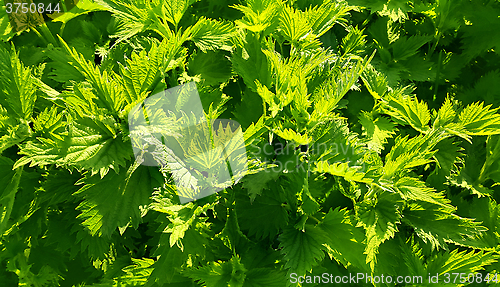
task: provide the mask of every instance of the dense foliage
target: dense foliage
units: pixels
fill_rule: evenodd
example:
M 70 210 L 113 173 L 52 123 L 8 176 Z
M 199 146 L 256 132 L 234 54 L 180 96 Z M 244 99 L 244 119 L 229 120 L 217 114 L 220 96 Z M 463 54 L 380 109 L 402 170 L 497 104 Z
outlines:
M 5 286 L 280 286 L 294 285 L 289 276 L 359 274 L 417 276 L 440 275 L 440 286 L 462 286 L 458 280 L 445 282 L 445 274 L 460 273 L 492 277 L 499 271 L 500 215 L 500 63 L 500 0 L 348 0 L 288 0 L 199 0 L 81 0 L 59 15 L 7 14 L 5 7 L 0 15 L 0 285 Z M 129 110 L 147 97 L 168 88 L 195 81 L 208 119 L 232 119 L 242 124 L 250 171 L 238 184 L 203 199 L 181 205 L 169 170 L 137 164 L 132 149 L 127 118 Z M 362 282 L 345 286 L 372 285 Z M 376 283 L 378 287 L 396 284 Z

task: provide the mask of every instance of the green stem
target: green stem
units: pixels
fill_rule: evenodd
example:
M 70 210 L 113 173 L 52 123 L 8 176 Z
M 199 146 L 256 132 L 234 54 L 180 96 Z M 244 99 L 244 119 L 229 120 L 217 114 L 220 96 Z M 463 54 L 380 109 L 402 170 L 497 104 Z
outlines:
M 3 235 L 7 230 L 10 218 L 11 213 L 13 209 L 16 194 L 18 190 L 21 177 L 23 170 L 23 166 L 21 166 L 16 169 L 16 171 L 11 181 L 5 188 L 3 198 L 5 199 L 3 203 L 2 210 L 3 214 L 0 220 L 0 235 Z
M 361 29 L 364 29 L 366 27 L 373 17 L 374 13 L 370 13 L 370 15 L 365 19 L 361 25 Z
M 35 27 L 31 27 L 31 30 L 46 44 L 48 44 L 48 42 L 40 33 Z
M 67 23 L 62 23 L 60 30 L 60 34 L 62 38 L 62 36 L 65 28 L 65 24 Z
M 322 222 L 315 217 L 311 215 L 309 215 L 308 218 L 312 219 L 318 223 L 320 223 Z
M 433 100 L 436 100 L 438 89 L 440 76 L 440 72 L 442 63 L 442 51 L 440 51 L 439 54 L 438 60 L 438 64 L 437 68 L 435 81 L 434 86 Z
M 290 56 L 291 58 L 291 56 L 296 54 L 296 48 L 294 43 L 292 41 L 291 43 Z
M 41 27 L 41 31 L 48 41 L 49 42 L 53 44 L 54 46 L 58 46 L 58 44 L 52 33 L 46 24 L 47 23 L 43 23 L 40 27 Z
M 441 38 L 441 33 L 439 32 L 436 37 L 437 37 L 437 38 L 434 44 L 431 49 L 428 53 L 428 58 L 431 58 L 436 49 L 439 42 L 440 36 Z
M 477 180 L 477 183 L 482 183 L 488 178 L 489 174 L 490 173 L 486 172 L 490 167 L 497 159 L 487 154 L 487 157 L 485 162 L 481 169 L 480 174 L 480 175 Z M 500 150 L 500 140 L 498 140 L 496 145 L 495 148 L 492 149 L 493 151 L 498 150 Z M 489 136 L 488 140 L 491 140 L 491 136 Z
M 64 12 L 67 12 L 67 8 L 65 2 L 65 0 L 61 0 L 62 7 Z

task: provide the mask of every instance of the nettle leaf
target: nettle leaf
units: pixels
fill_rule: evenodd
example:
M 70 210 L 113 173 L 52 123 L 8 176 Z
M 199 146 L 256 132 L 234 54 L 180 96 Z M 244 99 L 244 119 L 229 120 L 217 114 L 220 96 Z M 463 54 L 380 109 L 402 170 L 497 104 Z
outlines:
M 27 142 L 21 149 L 20 154 L 25 155 L 16 162 L 16 167 L 30 163 L 30 166 L 54 164 L 58 166 L 73 166 L 79 168 L 83 168 L 91 171 L 92 175 L 99 172 L 102 177 L 107 174 L 110 168 L 119 171 L 119 168 L 126 165 L 126 161 L 132 157 L 133 153 L 129 140 L 122 135 L 117 123 L 111 116 L 103 116 L 81 117 L 75 114 L 76 118 L 68 124 L 68 131 L 59 135 L 60 139 L 54 139 L 38 138 L 35 140 Z
M 220 234 L 216 235 L 221 237 L 224 244 L 234 252 L 242 250 L 243 246 L 249 242 L 248 238 L 244 235 L 240 229 L 237 219 L 236 211 L 233 209 L 228 212 L 226 222 L 224 228 Z
M 118 115 L 126 99 L 122 96 L 123 88 L 118 82 L 113 72 L 105 71 L 101 73 L 100 68 L 85 59 L 83 55 L 77 52 L 74 48 L 70 48 L 63 39 L 59 37 L 62 45 L 71 57 L 70 61 L 82 75 L 84 75 L 87 81 L 89 81 L 96 93 L 99 107 L 106 108 L 110 113 Z
M 177 192 L 181 198 L 182 203 L 212 194 L 235 184 L 244 176 L 247 170 L 247 161 L 242 134 L 240 129 L 236 122 L 214 121 L 212 127 L 206 123 L 192 124 L 197 120 L 194 116 L 188 121 L 185 116 L 179 121 L 186 121 L 176 127 L 180 135 L 172 134 L 165 130 L 157 130 L 162 138 L 156 138 L 150 134 L 143 137 L 144 143 L 134 142 L 140 153 L 145 153 L 147 148 L 151 151 L 146 156 L 151 156 L 148 165 L 160 165 L 163 171 L 170 172 L 177 185 Z M 134 131 L 141 137 L 141 130 Z M 179 100 L 176 104 L 181 104 Z
M 280 26 L 282 33 L 286 40 L 296 43 L 303 39 L 306 35 L 312 28 L 306 17 L 304 16 L 304 12 L 297 10 L 292 7 L 285 5 L 280 18 Z
M 235 50 L 232 55 L 231 60 L 234 69 L 237 74 L 241 76 L 246 86 L 248 86 L 253 92 L 257 92 L 256 80 L 266 87 L 271 87 L 273 80 L 271 74 L 271 64 L 267 59 L 266 55 L 262 51 L 263 46 L 262 45 L 257 37 L 247 33 L 247 36 L 243 44 Z
M 350 29 L 348 34 L 342 39 L 341 50 L 342 50 L 344 55 L 349 54 L 357 54 L 364 51 L 364 49 L 366 42 L 366 37 L 368 36 L 363 34 L 364 30 L 361 30 L 356 27 L 354 27 Z
M 0 153 L 11 147 L 24 141 L 24 140 L 32 135 L 32 131 L 31 130 L 28 122 L 24 120 L 20 120 L 18 124 L 17 121 L 12 117 L 8 113 L 0 104 Z
M 464 103 L 468 103 L 479 100 L 484 101 L 488 104 L 493 104 L 493 106 L 500 106 L 500 98 L 496 95 L 500 94 L 500 70 L 496 69 L 498 70 L 489 71 L 478 80 L 473 87 L 464 91 L 458 98 Z
M 317 68 L 319 68 L 333 58 L 332 54 L 324 50 L 319 50 L 309 54 L 296 55 L 286 58 L 271 49 L 262 50 L 266 56 L 270 65 L 272 74 L 274 72 L 274 81 L 276 93 L 269 91 L 268 87 L 258 84 L 258 80 L 256 81 L 257 91 L 270 107 L 271 113 L 273 117 L 285 107 L 291 103 L 290 111 L 295 121 L 299 123 L 306 124 L 310 117 L 308 111 L 311 106 L 310 96 L 307 90 L 307 80 Z M 350 85 L 342 95 L 341 89 L 345 89 L 341 81 L 347 81 L 343 84 L 349 85 L 349 82 L 353 82 L 358 77 L 351 74 L 355 68 L 347 70 L 349 71 L 343 76 L 349 79 L 338 79 L 329 90 L 336 92 L 333 99 L 340 99 L 349 90 Z M 333 109 L 333 103 L 332 106 L 326 107 Z M 327 110 L 326 114 L 332 110 Z M 332 97 L 331 94 L 326 97 Z
M 402 253 L 402 258 L 409 273 L 407 274 L 412 274 L 412 276 L 429 276 L 426 272 L 425 260 L 423 254 L 421 246 L 419 245 L 414 236 L 413 236 L 404 241 L 400 239 L 400 249 Z
M 60 131 L 63 124 L 63 114 L 59 112 L 55 105 L 47 108 L 38 114 L 38 115 L 34 122 L 33 126 L 35 131 L 47 136 L 48 138 L 53 137 L 57 137 L 56 133 Z
M 0 48 L 0 106 L 6 109 L 11 116 L 15 115 L 17 117 L 26 120 L 31 120 L 36 99 L 34 80 L 32 77 L 30 68 L 23 65 L 19 59 L 18 54 L 15 49 L 10 54 L 5 48 Z
M 2 106 L 0 104 L 0 131 L 5 132 L 8 128 L 16 125 L 16 120 L 10 116 L 8 111 Z
M 342 76 L 334 80 L 333 77 L 328 80 L 322 83 L 320 86 L 316 87 L 312 95 L 311 105 L 315 107 L 310 117 L 310 123 L 316 123 L 321 122 L 332 117 L 332 113 L 334 109 L 338 108 L 340 102 L 345 94 L 340 92 L 340 90 L 344 84 L 348 85 L 348 83 L 342 82 Z M 349 78 L 348 81 L 353 81 L 353 78 Z M 341 85 L 337 85 L 337 83 L 341 83 Z
M 291 129 L 277 129 L 273 130 L 273 132 L 280 137 L 286 140 L 294 143 L 298 145 L 308 145 L 312 140 L 307 134 L 307 133 L 302 135 L 298 133 Z
M 359 120 L 364 130 L 363 134 L 366 138 L 368 148 L 380 153 L 383 149 L 388 139 L 395 135 L 397 130 L 394 123 L 387 119 L 381 116 L 374 118 L 373 113 L 363 112 L 359 115 Z
M 441 205 L 437 205 L 420 201 L 409 204 L 407 208 L 403 211 L 403 221 L 407 224 L 413 227 L 417 235 L 422 239 L 424 243 L 429 243 L 432 249 L 448 249 L 446 243 L 452 243 L 463 246 L 468 246 L 476 248 L 487 248 L 488 246 L 477 240 L 486 229 L 477 222 L 472 219 L 460 217 L 452 213 L 454 211 L 448 207 L 444 207 Z
M 283 286 L 283 278 L 286 276 L 283 273 L 272 268 L 256 268 L 246 271 L 246 278 L 244 284 L 245 287 L 259 287 L 263 286 L 274 287 L 279 287 Z
M 247 128 L 245 131 L 245 137 L 249 132 L 253 131 L 253 126 L 260 121 L 262 123 L 264 119 L 263 114 L 263 105 L 262 98 L 256 93 L 249 89 L 245 89 L 245 90 L 241 96 L 241 102 L 235 105 L 234 111 L 232 113 L 235 119 L 240 123 L 243 128 Z M 256 141 L 256 136 L 252 136 L 250 142 L 246 141 L 247 146 L 251 145 L 252 143 Z M 261 125 L 259 132 L 263 130 Z
M 500 210 L 499 206 L 493 198 L 489 197 L 483 197 L 481 198 L 474 198 L 471 202 L 463 200 L 459 203 L 457 203 L 458 208 L 457 213 L 461 215 L 469 217 L 481 222 L 488 230 L 482 234 L 479 240 L 483 242 L 488 246 L 493 248 L 499 244 L 500 240 L 500 236 L 498 236 L 500 229 L 500 220 L 499 222 L 500 214 Z
M 488 136 L 486 143 L 486 160 L 483 166 L 479 177 L 479 181 L 482 182 L 486 180 L 487 178 L 492 179 L 498 183 L 500 182 L 500 168 L 499 164 L 500 160 L 500 135 L 495 135 L 493 136 Z
M 478 195 L 479 197 L 492 195 L 494 191 L 483 185 L 484 181 L 488 179 L 487 175 L 489 171 L 489 166 L 493 165 L 491 171 L 495 172 L 493 162 L 489 161 L 488 165 L 484 160 L 488 157 L 487 150 L 484 148 L 486 139 L 476 138 L 472 144 L 464 144 L 464 164 L 459 166 L 456 170 L 453 170 L 449 178 L 449 183 L 458 187 L 468 190 L 472 194 Z
M 77 209 L 82 212 L 78 217 L 83 220 L 82 225 L 86 227 L 90 232 L 92 236 L 110 237 L 119 227 L 122 233 L 131 223 L 134 228 L 137 228 L 146 207 L 149 203 L 149 197 L 151 196 L 155 183 L 152 178 L 150 168 L 143 166 L 137 166 L 136 164 L 131 166 L 127 173 L 123 172 L 119 174 L 113 173 L 109 173 L 103 178 L 96 176 L 89 176 L 82 179 L 79 183 L 85 185 L 73 195 L 83 198 L 83 201 L 78 205 Z
M 248 190 L 248 194 L 253 202 L 256 196 L 261 194 L 262 192 L 267 186 L 270 181 L 276 181 L 282 172 L 276 171 L 273 169 L 266 169 L 257 173 L 245 176 L 242 180 L 244 189 Z
M 235 202 L 238 218 L 239 225 L 242 230 L 248 230 L 248 236 L 255 236 L 258 238 L 272 237 L 278 234 L 279 230 L 287 225 L 289 220 L 289 216 L 286 208 L 280 200 L 276 199 L 273 193 L 277 193 L 274 189 L 256 198 L 252 202 L 249 197 L 242 194 L 238 196 Z
M 401 37 L 397 40 L 391 44 L 393 59 L 397 61 L 404 60 L 416 54 L 420 48 L 425 44 L 433 39 L 433 37 L 429 35 L 415 35 L 408 38 L 404 36 Z
M 399 74 L 402 80 L 406 80 L 406 79 L 417 82 L 428 81 L 435 81 L 436 77 L 435 64 L 433 61 L 428 58 L 423 58 L 425 57 L 417 55 L 411 57 L 406 60 L 398 62 L 402 64 L 400 74 Z
M 264 35 L 270 34 L 273 30 L 277 28 L 279 22 L 277 21 L 279 16 L 282 9 L 282 5 L 280 1 L 270 0 L 261 1 L 257 0 L 246 1 L 247 6 L 239 5 L 230 6 L 244 13 L 244 17 L 240 20 L 236 20 L 235 23 L 238 27 L 254 32 L 254 33 L 264 31 Z
M 451 171 L 456 169 L 458 164 L 463 162 L 462 157 L 465 155 L 461 152 L 465 150 L 459 146 L 458 143 L 453 141 L 453 139 L 446 139 L 439 142 L 435 147 L 437 151 L 434 155 L 437 164 L 436 171 L 439 167 L 439 171 L 444 173 L 446 176 L 450 175 Z
M 347 62 L 342 70 L 336 71 L 332 74 L 332 77 L 326 80 L 317 87 L 316 87 L 313 95 L 314 97 L 314 110 L 311 115 L 311 122 L 320 121 L 331 115 L 333 109 L 337 108 L 341 99 L 354 87 L 359 77 L 367 67 L 373 56 L 366 57 L 362 60 L 357 61 L 353 64 Z M 328 61 L 328 58 L 324 59 Z
M 482 102 L 478 102 L 467 106 L 460 114 L 458 123 L 463 127 L 468 135 L 492 135 L 500 133 L 500 116 L 497 112 L 500 108 L 490 109 L 491 105 L 486 106 L 484 107 Z
M 2 187 L 0 194 L 0 237 L 4 237 L 4 232 L 8 229 L 11 218 L 10 216 L 14 207 L 14 203 L 23 171 L 22 167 L 15 169 L 15 171 L 12 167 L 14 162 L 10 159 L 5 157 L 0 157 L 0 170 L 1 168 L 0 183 Z
M 368 154 L 366 149 L 356 134 L 350 131 L 348 126 L 344 119 L 335 118 L 315 125 L 311 135 L 314 141 L 311 145 L 310 155 L 314 156 L 310 158 L 311 166 L 315 164 L 317 168 L 326 170 L 325 172 L 332 167 L 334 172 L 339 172 L 346 175 L 346 167 L 350 172 L 354 170 L 359 170 L 363 169 L 363 158 Z
M 112 37 L 118 38 L 117 43 L 121 42 L 134 36 L 135 35 L 148 29 L 153 25 L 156 18 L 154 11 L 158 14 L 160 14 L 159 9 L 159 2 L 155 1 L 142 1 L 130 0 L 126 1 L 108 0 L 96 0 L 96 2 L 107 10 L 113 13 L 113 16 L 118 20 L 117 26 L 118 30 L 115 35 L 111 36 Z
M 343 177 L 345 180 L 365 183 L 369 183 L 373 181 L 373 179 L 368 177 L 364 177 L 367 175 L 362 171 L 360 171 L 360 167 L 351 166 L 346 162 L 337 162 L 330 164 L 325 161 L 321 161 L 317 163 L 314 172 L 325 172 L 337 176 Z
M 144 286 L 148 281 L 150 275 L 153 270 L 153 265 L 155 261 L 152 259 L 146 258 L 140 259 L 132 258 L 132 265 L 129 265 L 122 269 L 124 274 L 114 279 L 114 283 L 118 286 L 122 285 L 127 286 Z
M 182 273 L 184 274 L 208 287 L 216 287 L 231 286 L 240 287 L 244 286 L 247 270 L 241 262 L 239 257 L 232 257 L 229 261 L 221 262 L 211 262 L 211 264 L 197 269 L 187 270 Z
M 308 186 L 307 180 L 304 180 L 305 183 L 303 185 L 301 197 L 302 202 L 301 209 L 305 214 L 310 215 L 316 214 L 320 207 L 319 203 L 316 200 L 311 194 L 309 191 Z
M 326 234 L 319 228 L 306 224 L 304 230 L 300 230 L 290 227 L 285 228 L 279 238 L 281 251 L 286 261 L 285 268 L 289 269 L 289 272 L 293 272 L 304 276 L 306 272 L 310 272 L 314 266 L 316 266 L 324 257 L 324 248 L 323 244 L 327 242 L 328 239 Z
M 426 102 L 420 101 L 416 98 L 409 95 L 405 95 L 405 88 L 398 91 L 391 93 L 388 97 L 388 108 L 387 113 L 396 119 L 410 125 L 417 130 L 423 133 L 429 130 L 428 122 L 429 123 L 431 116 Z
M 199 216 L 214 206 L 207 204 L 199 207 L 191 202 L 184 205 L 176 205 L 163 201 L 157 201 L 150 206 L 156 211 L 167 214 L 169 222 L 163 231 L 165 233 L 169 233 L 169 247 L 176 245 L 183 251 L 184 251 L 182 240 L 187 230 L 196 227 L 197 223 L 205 221 L 201 218 Z
M 244 140 L 247 147 L 248 148 L 251 144 L 260 140 L 260 136 L 265 132 L 267 131 L 267 129 L 264 122 L 264 117 L 260 117 L 258 121 L 256 122 L 252 122 L 244 132 Z
M 439 274 L 439 282 L 440 286 L 456 286 L 463 279 L 459 279 L 454 282 L 455 274 L 476 274 L 480 271 L 484 270 L 484 266 L 486 266 L 496 262 L 500 256 L 495 252 L 473 251 L 475 250 L 467 251 L 468 250 L 459 251 L 459 249 L 455 249 L 450 252 L 441 253 L 432 258 L 428 259 L 429 262 L 427 268 L 427 272 L 432 275 Z
M 168 244 L 168 236 L 161 235 L 158 247 L 155 252 L 153 256 L 160 256 L 154 264 L 152 273 L 148 279 L 148 283 L 144 286 L 152 286 L 166 284 L 173 285 L 175 281 L 175 283 L 180 282 L 184 283 L 180 286 L 188 286 L 184 280 L 180 281 L 178 277 L 179 277 L 181 267 L 185 262 L 187 260 L 188 256 L 187 252 L 182 252 L 178 246 L 169 247 Z M 167 241 L 166 244 L 162 241 Z
M 112 238 L 106 237 L 92 236 L 87 228 L 81 225 L 77 226 L 77 224 L 81 223 L 79 219 L 77 218 L 78 214 L 78 210 L 74 210 L 77 212 L 71 216 L 73 220 L 70 226 L 72 226 L 71 232 L 76 232 L 76 239 L 69 238 L 72 253 L 77 254 L 79 251 L 87 253 L 90 258 L 100 265 L 108 260 L 109 260 L 110 255 L 113 251 L 113 247 Z M 76 242 L 78 245 L 74 246 Z
M 288 105 L 291 101 L 292 99 L 291 97 L 287 100 L 285 102 L 281 101 L 279 101 L 278 97 L 265 86 L 261 84 L 258 80 L 255 81 L 256 89 L 257 93 L 259 94 L 265 103 L 267 103 L 269 111 L 271 111 L 271 117 L 276 117 L 276 116 L 279 112 L 283 110 L 284 106 Z
M 364 70 L 362 76 L 361 74 L 361 78 L 364 84 L 368 91 L 375 99 L 379 99 L 383 98 L 388 90 L 388 84 L 387 77 L 383 74 L 377 71 L 370 65 L 369 68 Z
M 337 207 L 337 208 L 328 212 L 318 227 L 322 229 L 327 235 L 326 251 L 330 258 L 335 260 L 346 268 L 351 265 L 368 272 L 371 271 L 366 263 L 364 253 L 365 245 L 362 241 L 366 238 L 363 229 L 353 225 L 353 217 L 348 209 Z
M 173 57 L 176 51 L 167 44 L 174 44 L 169 41 L 164 40 L 158 45 L 154 42 L 149 52 L 142 50 L 140 53 L 132 52 L 131 59 L 126 59 L 126 66 L 120 65 L 121 82 L 124 88 L 126 100 L 128 104 L 134 103 L 135 101 L 144 99 L 147 96 L 148 92 L 154 90 L 155 86 L 159 81 L 161 77 L 166 72 L 166 69 L 170 61 Z
M 340 23 L 344 24 L 347 22 L 345 18 L 348 14 L 352 7 L 344 3 L 325 1 L 321 5 L 317 6 L 311 7 L 304 12 L 310 24 L 313 31 L 317 37 L 321 36 L 333 27 L 336 23 Z
M 231 64 L 224 54 L 220 52 L 215 52 L 209 51 L 206 53 L 198 53 L 189 61 L 188 68 L 191 74 L 196 75 L 200 75 L 205 85 L 214 85 L 219 84 L 228 80 L 232 75 Z
M 286 182 L 281 183 L 284 187 L 285 190 L 289 190 L 290 194 L 293 194 L 297 196 L 297 200 L 292 199 L 289 203 L 294 209 L 296 204 L 301 205 L 298 207 L 299 212 L 308 215 L 315 215 L 319 210 L 321 206 L 318 202 L 320 202 L 321 198 L 315 198 L 312 193 L 316 191 L 311 188 L 315 187 L 315 183 L 313 179 L 310 178 L 306 169 L 298 170 L 292 171 L 294 176 L 286 176 L 281 179 Z M 299 224 L 305 223 L 304 221 Z M 310 189 L 310 184 L 312 185 Z M 285 166 L 287 165 L 285 162 Z
M 395 233 L 398 231 L 397 224 L 400 224 L 402 216 L 401 211 L 401 206 L 402 200 L 396 193 L 383 192 L 375 198 L 365 198 L 361 203 L 356 203 L 355 208 L 358 221 L 357 226 L 364 226 L 366 233 L 366 244 L 365 255 L 367 253 L 366 262 L 370 264 L 371 269 L 373 270 L 377 262 L 376 257 L 380 244 L 389 239 L 394 237 Z
M 85 78 L 76 67 L 69 63 L 71 57 L 61 48 L 53 48 L 47 50 L 47 55 L 52 61 L 47 63 L 46 67 L 51 70 L 48 74 L 49 78 L 57 82 L 66 83 L 70 81 L 83 82 Z M 43 86 L 43 84 L 39 84 L 46 88 L 41 88 L 42 91 L 48 91 L 54 93 L 53 88 L 48 85 Z
M 174 1 L 163 2 L 162 11 L 162 15 L 164 19 L 171 23 L 176 27 L 177 27 L 182 17 L 189 7 L 189 6 L 195 2 L 195 0 L 172 0 Z
M 448 182 L 451 185 L 461 188 L 470 192 L 470 194 L 476 195 L 479 197 L 491 196 L 494 192 L 494 190 L 484 186 L 478 180 L 478 178 L 474 178 L 469 172 L 474 169 L 463 168 L 457 173 L 452 173 L 449 178 Z
M 165 284 L 176 286 L 196 286 L 186 277 L 181 275 L 182 271 L 186 269 L 185 261 L 189 261 L 189 266 L 197 266 L 200 264 L 206 264 L 206 254 L 211 254 L 210 251 L 214 246 L 223 247 L 223 243 L 219 240 L 216 244 L 211 245 L 214 239 L 213 234 L 209 229 L 209 223 L 207 223 L 206 210 L 214 208 L 213 204 L 197 205 L 191 202 L 184 205 L 173 204 L 170 198 L 164 196 L 164 194 L 159 193 L 154 196 L 155 202 L 150 205 L 152 209 L 160 213 L 156 221 L 162 224 L 157 228 L 157 232 L 162 232 L 159 239 L 158 243 L 152 243 L 158 246 L 152 255 L 160 258 L 155 262 L 153 270 L 146 286 L 153 286 Z
M 228 43 L 231 38 L 235 32 L 234 26 L 230 23 L 201 17 L 196 24 L 192 27 L 190 40 L 193 41 L 196 46 L 204 52 L 210 50 L 223 49 L 225 44 Z
M 494 47 L 500 46 L 499 37 L 500 20 L 498 17 L 500 9 L 498 7 L 497 3 L 487 3 L 479 5 L 479 2 L 465 2 L 466 6 L 462 8 L 466 13 L 466 17 L 472 21 L 473 21 L 474 25 L 467 25 L 463 30 L 464 33 L 463 44 L 464 53 L 468 60 L 473 58 L 481 54 Z
M 415 178 L 409 177 L 401 177 L 394 185 L 395 189 L 396 189 L 404 200 L 409 200 L 422 201 L 438 205 L 447 208 L 452 212 L 454 207 L 450 205 L 450 201 L 441 193 L 439 193 L 433 188 L 427 187 L 425 183 Z
M 386 161 L 384 167 L 384 178 L 389 178 L 405 169 L 411 168 L 429 163 L 436 152 L 434 148 L 437 143 L 448 136 L 443 131 L 437 130 L 431 130 L 431 132 L 425 135 L 421 135 L 408 139 L 408 136 L 402 137 L 398 136 L 395 140 L 395 143 L 386 157 Z
M 451 122 L 453 122 L 456 117 L 456 108 L 453 103 L 451 99 L 447 97 L 438 112 L 434 120 L 433 125 L 434 128 L 439 127 L 444 127 Z
M 64 100 L 65 104 L 69 107 L 68 111 L 78 114 L 81 117 L 85 117 L 86 115 L 93 114 L 101 115 L 105 114 L 109 114 L 108 110 L 99 105 L 99 100 L 97 96 L 89 83 L 84 82 L 82 83 L 75 83 L 72 88 L 73 92 L 67 91 L 63 92 L 61 95 Z

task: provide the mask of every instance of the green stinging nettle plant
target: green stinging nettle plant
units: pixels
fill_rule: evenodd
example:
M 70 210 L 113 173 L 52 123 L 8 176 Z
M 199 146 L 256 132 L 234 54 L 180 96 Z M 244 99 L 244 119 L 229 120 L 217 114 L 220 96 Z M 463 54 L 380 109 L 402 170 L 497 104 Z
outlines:
M 500 236 L 500 117 L 500 1 L 477 0 L 372 0 L 289 0 L 171 0 L 79 0 L 74 8 L 49 22 L 22 22 L 22 16 L 0 13 L 0 217 L 0 286 L 241 286 L 245 287 L 320 286 L 327 282 L 298 283 L 325 274 L 334 276 L 421 276 L 423 280 L 413 286 L 488 286 L 497 282 Z M 191 81 L 196 83 L 207 121 L 230 119 L 240 123 L 247 154 L 248 173 L 239 183 L 196 201 L 181 204 L 170 169 L 141 165 L 134 156 L 128 123 L 129 111 L 150 96 Z M 409 286 L 413 283 L 361 281 L 345 286 Z M 28 27 L 21 32 L 12 26 L 14 19 Z M 201 158 L 206 165 L 218 164 L 219 158 Z M 437 276 L 439 283 L 429 282 L 429 276 Z

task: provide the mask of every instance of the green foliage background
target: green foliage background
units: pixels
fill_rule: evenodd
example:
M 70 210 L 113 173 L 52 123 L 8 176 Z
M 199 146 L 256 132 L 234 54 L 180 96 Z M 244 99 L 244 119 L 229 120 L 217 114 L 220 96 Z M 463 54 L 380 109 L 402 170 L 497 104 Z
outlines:
M 27 29 L 15 33 L 3 8 L 0 17 L 0 285 L 4 286 L 290 286 L 290 274 L 307 275 L 361 273 L 379 275 L 440 275 L 442 281 L 447 273 L 479 273 L 493 277 L 499 271 L 500 127 L 500 0 L 436 0 L 414 1 L 392 0 L 312 1 L 246 0 L 196 1 L 80 0 L 73 9 L 45 24 L 19 18 Z M 202 199 L 181 206 L 169 170 L 137 165 L 132 152 L 127 122 L 128 111 L 151 94 L 191 81 L 196 81 L 208 119 L 224 118 L 239 121 L 244 132 L 251 172 L 239 184 Z M 456 280 L 438 286 L 463 286 Z

